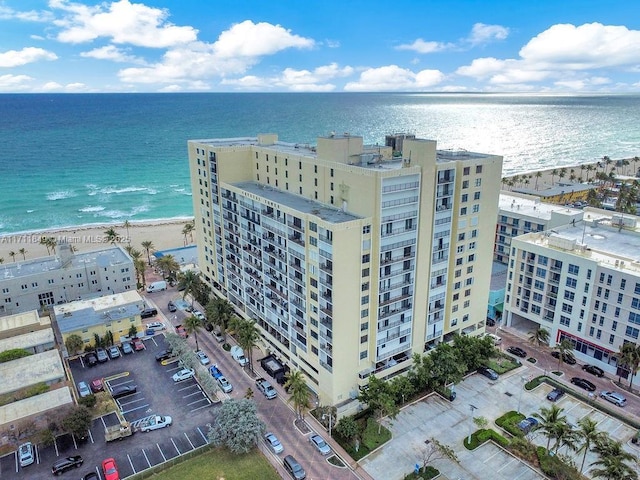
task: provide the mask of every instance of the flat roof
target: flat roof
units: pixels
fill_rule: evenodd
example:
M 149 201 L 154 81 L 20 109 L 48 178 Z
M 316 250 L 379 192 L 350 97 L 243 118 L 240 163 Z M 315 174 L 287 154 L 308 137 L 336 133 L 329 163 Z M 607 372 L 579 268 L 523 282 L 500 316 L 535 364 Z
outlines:
M 60 332 L 65 333 L 71 332 L 132 317 L 139 314 L 144 307 L 144 301 L 138 292 L 132 290 L 125 292 L 108 295 L 88 300 L 81 300 L 54 306 L 54 310 Z
M 327 222 L 336 224 L 358 220 L 364 218 L 338 209 L 329 207 L 319 202 L 296 195 L 254 182 L 239 182 L 231 185 L 237 188 L 265 199 L 303 213 L 314 215 Z
M 53 344 L 55 340 L 54 333 L 52 328 L 47 328 L 3 339 L 0 339 L 0 351 L 4 351 L 12 349 L 16 349 L 20 348 L 25 349 L 31 348 L 42 345 Z
M 40 328 L 44 326 L 50 326 L 51 322 L 50 317 L 46 316 L 40 317 L 37 310 L 32 310 L 24 312 L 0 317 L 0 334 L 9 332 L 16 329 L 33 328 Z
M 59 255 L 20 261 L 4 264 L 0 268 L 0 280 L 5 279 L 25 277 L 46 272 L 59 270 L 63 268 L 64 262 Z M 130 259 L 124 250 L 119 245 L 88 252 L 74 253 L 71 259 L 71 268 L 78 268 L 91 265 L 96 265 L 102 267 L 130 262 Z
M 39 414 L 46 411 L 55 409 L 73 402 L 73 398 L 69 386 L 64 386 L 29 398 L 7 404 L 0 407 L 0 425 L 5 425 L 30 416 Z
M 52 350 L 28 356 L 0 364 L 0 378 L 2 378 L 2 382 L 0 382 L 0 394 L 8 393 L 43 382 L 51 382 L 61 380 L 65 378 L 65 371 L 58 350 Z
M 189 245 L 189 246 L 157 251 L 153 254 L 156 258 L 160 258 L 167 255 L 171 255 L 180 265 L 197 264 L 198 256 L 197 245 Z
M 507 214 L 511 211 L 521 216 L 526 216 L 537 219 L 550 220 L 553 214 L 560 215 L 565 215 L 569 217 L 581 217 L 583 214 L 582 210 L 543 202 L 539 198 L 532 195 L 511 195 L 502 191 L 499 196 L 499 209 Z
M 519 193 L 523 193 L 531 195 L 535 195 L 543 198 L 590 190 L 596 188 L 594 185 L 577 183 L 575 184 L 565 184 L 545 189 L 540 190 L 520 188 L 514 188 L 513 191 Z

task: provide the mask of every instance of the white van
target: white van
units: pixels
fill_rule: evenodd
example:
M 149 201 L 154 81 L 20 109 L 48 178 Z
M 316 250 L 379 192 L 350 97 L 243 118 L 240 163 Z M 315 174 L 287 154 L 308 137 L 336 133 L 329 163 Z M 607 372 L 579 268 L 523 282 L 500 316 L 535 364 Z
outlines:
M 146 290 L 148 294 L 149 293 L 160 291 L 163 291 L 167 289 L 167 282 L 165 281 L 156 281 L 148 285 Z
M 240 365 L 244 367 L 248 362 L 241 347 L 237 345 L 236 345 L 232 347 L 231 346 L 230 352 L 232 356 Z

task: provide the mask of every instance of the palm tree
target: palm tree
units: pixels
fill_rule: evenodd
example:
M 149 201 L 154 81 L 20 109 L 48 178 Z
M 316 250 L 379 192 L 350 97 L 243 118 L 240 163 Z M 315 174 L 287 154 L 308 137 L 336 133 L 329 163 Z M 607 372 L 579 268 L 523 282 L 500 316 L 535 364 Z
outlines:
M 20 247 L 19 252 L 23 257 L 23 260 L 26 260 L 26 256 L 27 250 L 25 248 L 21 248 Z
M 116 242 L 118 238 L 118 234 L 113 227 L 110 228 L 104 231 L 104 235 L 106 236 L 107 241 L 113 245 L 115 245 Z
M 180 266 L 172 255 L 164 255 L 156 261 L 156 264 L 162 273 L 164 279 L 169 280 L 176 279 L 177 274 L 180 270 Z
M 616 441 L 605 435 L 598 439 L 591 450 L 599 456 L 599 459 L 591 463 L 591 466 L 598 466 L 590 471 L 592 478 L 602 478 L 610 480 L 638 480 L 638 475 L 636 470 L 626 462 L 637 462 L 637 458 L 633 455 L 625 450 L 620 442 Z
M 558 176 L 558 171 L 557 169 L 553 169 L 551 173 L 552 179 L 552 187 L 554 184 L 554 179 L 557 174 Z
M 556 442 L 553 448 L 555 454 L 557 455 L 558 451 L 561 446 L 565 446 L 569 449 L 574 451 L 577 450 L 577 445 L 579 436 L 577 431 L 570 423 L 566 422 L 560 422 L 554 430 L 554 434 Z
M 134 259 L 134 267 L 136 271 L 136 275 L 138 280 L 138 282 L 143 289 L 146 285 L 145 270 L 146 265 L 144 261 L 140 258 L 136 259 Z
M 632 391 L 633 378 L 640 367 L 640 347 L 630 342 L 626 342 L 621 345 L 617 356 L 618 358 L 619 378 L 619 382 L 621 382 L 622 369 L 626 370 L 630 374 L 629 381 L 629 391 Z
M 528 341 L 532 344 L 537 346 L 548 345 L 549 340 L 550 336 L 549 331 L 543 327 L 539 327 L 534 331 L 528 332 L 529 338 L 528 336 Z
M 558 174 L 558 175 L 561 181 L 566 175 L 568 169 L 564 168 L 565 167 L 561 168 Z
M 583 458 L 581 463 L 580 472 L 581 474 L 583 472 L 586 456 L 591 447 L 604 433 L 597 430 L 597 422 L 588 417 L 584 417 L 578 421 L 579 427 L 578 434 L 582 440 L 582 445 L 578 452 L 583 451 Z
M 571 344 L 567 339 L 563 339 L 559 343 L 555 345 L 554 350 L 558 352 L 558 371 L 561 365 L 564 361 L 565 357 L 569 355 L 573 348 Z
M 563 409 L 554 404 L 552 404 L 550 408 L 544 407 L 540 408 L 540 411 L 533 414 L 534 417 L 540 420 L 539 430 L 546 434 L 548 438 L 546 449 L 548 452 L 552 438 L 557 438 L 558 426 L 567 422 L 566 416 L 562 415 Z
M 46 237 L 42 236 L 39 243 L 40 245 L 44 245 L 46 247 L 48 256 L 50 254 L 49 237 Z
M 125 220 L 124 224 L 123 225 L 126 230 L 127 234 L 127 242 L 129 246 L 131 243 L 131 237 L 130 239 L 129 229 L 131 225 L 129 221 L 130 220 Z
M 10 251 L 9 254 L 10 258 L 11 256 L 13 261 L 15 264 L 15 259 L 16 253 L 14 251 Z
M 199 350 L 199 347 L 197 333 L 198 328 L 202 326 L 202 322 L 199 318 L 194 315 L 191 315 L 184 320 L 184 325 L 185 331 L 189 334 L 193 334 L 195 339 L 196 345 L 196 350 Z
M 4 258 L 2 257 L 0 257 L 0 264 L 3 264 L 4 262 Z
M 591 172 L 596 168 L 592 165 L 590 164 L 586 166 L 587 174 L 587 183 L 589 183 L 590 179 L 589 172 Z
M 217 326 L 218 326 L 223 337 L 226 337 L 226 331 L 231 321 L 235 314 L 235 311 L 232 304 L 226 299 L 218 297 L 215 297 L 208 302 L 205 308 L 207 318 L 211 319 L 212 323 Z
M 296 414 L 301 420 L 304 420 L 305 415 L 310 407 L 309 392 L 304 374 L 300 371 L 289 371 L 286 375 L 286 380 L 284 387 L 290 394 L 288 401 L 293 403 Z
M 535 190 L 538 190 L 538 181 L 543 175 L 541 171 L 537 171 L 535 174 Z
M 148 259 L 148 265 L 151 266 L 150 251 L 154 249 L 156 249 L 155 248 L 152 241 L 145 241 L 141 242 L 141 245 L 146 252 Z
M 235 317 L 232 321 L 232 326 L 236 332 L 236 336 L 239 346 L 245 351 L 251 371 L 254 372 L 252 359 L 253 357 L 253 349 L 260 338 L 260 334 L 255 322 L 255 320 L 248 319 L 243 319 L 239 317 Z
M 198 280 L 197 275 L 194 271 L 190 270 L 187 271 L 179 275 L 178 282 L 178 288 L 183 291 L 183 300 L 186 299 L 187 294 L 191 296 L 191 306 L 193 306 L 195 298 L 196 284 Z
M 57 240 L 53 237 L 48 237 L 47 240 L 48 248 L 50 248 L 52 253 L 55 255 L 56 254 Z
M 194 224 L 190 222 L 190 223 L 185 224 L 182 230 L 182 234 L 184 235 L 184 244 L 186 247 L 187 243 L 187 238 L 188 234 L 192 240 L 192 233 L 194 229 Z

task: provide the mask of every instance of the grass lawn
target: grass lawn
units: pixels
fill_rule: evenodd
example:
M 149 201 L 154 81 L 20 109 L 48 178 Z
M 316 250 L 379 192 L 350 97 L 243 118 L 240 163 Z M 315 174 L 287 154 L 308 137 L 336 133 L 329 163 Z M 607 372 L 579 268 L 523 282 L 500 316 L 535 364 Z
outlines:
M 224 449 L 213 449 L 192 458 L 150 477 L 156 480 L 188 480 L 192 479 L 205 480 L 280 480 L 280 476 L 260 452 L 256 450 L 244 455 L 235 455 Z

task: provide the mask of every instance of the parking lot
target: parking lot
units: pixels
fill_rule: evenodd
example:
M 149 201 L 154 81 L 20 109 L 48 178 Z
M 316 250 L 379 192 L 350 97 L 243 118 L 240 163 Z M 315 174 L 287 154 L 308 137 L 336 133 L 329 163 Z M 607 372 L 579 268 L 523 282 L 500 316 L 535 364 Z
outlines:
M 79 440 L 70 435 L 62 435 L 50 446 L 36 445 L 36 463 L 19 470 L 15 452 L 0 458 L 0 478 L 12 479 L 17 478 L 34 479 L 51 477 L 51 465 L 58 459 L 73 455 L 81 455 L 85 463 L 74 473 L 65 474 L 70 477 L 80 477 L 95 469 L 99 470 L 102 460 L 109 457 L 115 458 L 121 478 L 128 476 L 206 444 L 208 425 L 213 421 L 216 408 L 193 378 L 179 382 L 173 382 L 172 375 L 181 368 L 177 362 L 157 362 L 154 355 L 165 348 L 163 334 L 144 339 L 145 350 L 125 355 L 90 368 L 77 358 L 69 362 L 75 383 L 85 381 L 89 384 L 93 379 L 101 378 L 107 390 L 127 385 L 136 385 L 136 392 L 116 399 L 117 406 L 126 420 L 132 421 L 154 414 L 171 416 L 173 421 L 170 427 L 145 433 L 139 432 L 121 441 L 105 443 L 105 427 L 118 424 L 119 420 L 115 412 L 94 419 L 85 439 Z
M 456 479 L 460 478 L 482 480 L 488 478 L 496 480 L 533 480 L 545 477 L 493 444 L 487 444 L 473 451 L 466 450 L 462 444 L 463 438 L 477 429 L 473 421 L 473 417 L 483 417 L 488 420 L 491 428 L 500 431 L 493 421 L 510 410 L 519 411 L 527 416 L 539 411 L 540 407 L 548 407 L 552 404 L 545 397 L 553 388 L 544 383 L 532 391 L 523 390 L 523 384 L 537 372 L 525 365 L 493 381 L 480 375 L 473 375 L 454 387 L 458 397 L 452 403 L 435 394 L 404 408 L 396 419 L 384 423 L 393 432 L 393 438 L 379 450 L 359 462 L 373 478 L 400 479 L 413 470 L 415 463 L 421 464 L 422 452 L 428 439 L 433 438 L 453 448 L 460 461 L 459 465 L 449 461 L 437 460 L 434 465 L 441 471 L 443 479 Z M 608 432 L 613 438 L 622 442 L 625 449 L 637 454 L 630 441 L 635 431 L 620 421 L 597 410 L 596 404 L 605 400 L 593 400 L 593 406 L 569 395 L 564 395 L 556 404 L 563 409 L 568 421 L 576 426 L 578 421 L 586 416 L 597 421 L 599 430 Z M 535 431 L 528 436 L 534 444 L 546 446 L 546 436 Z M 571 453 L 579 466 L 583 454 Z M 596 458 L 589 452 L 585 465 L 589 464 Z M 559 452 L 566 453 L 564 448 Z

